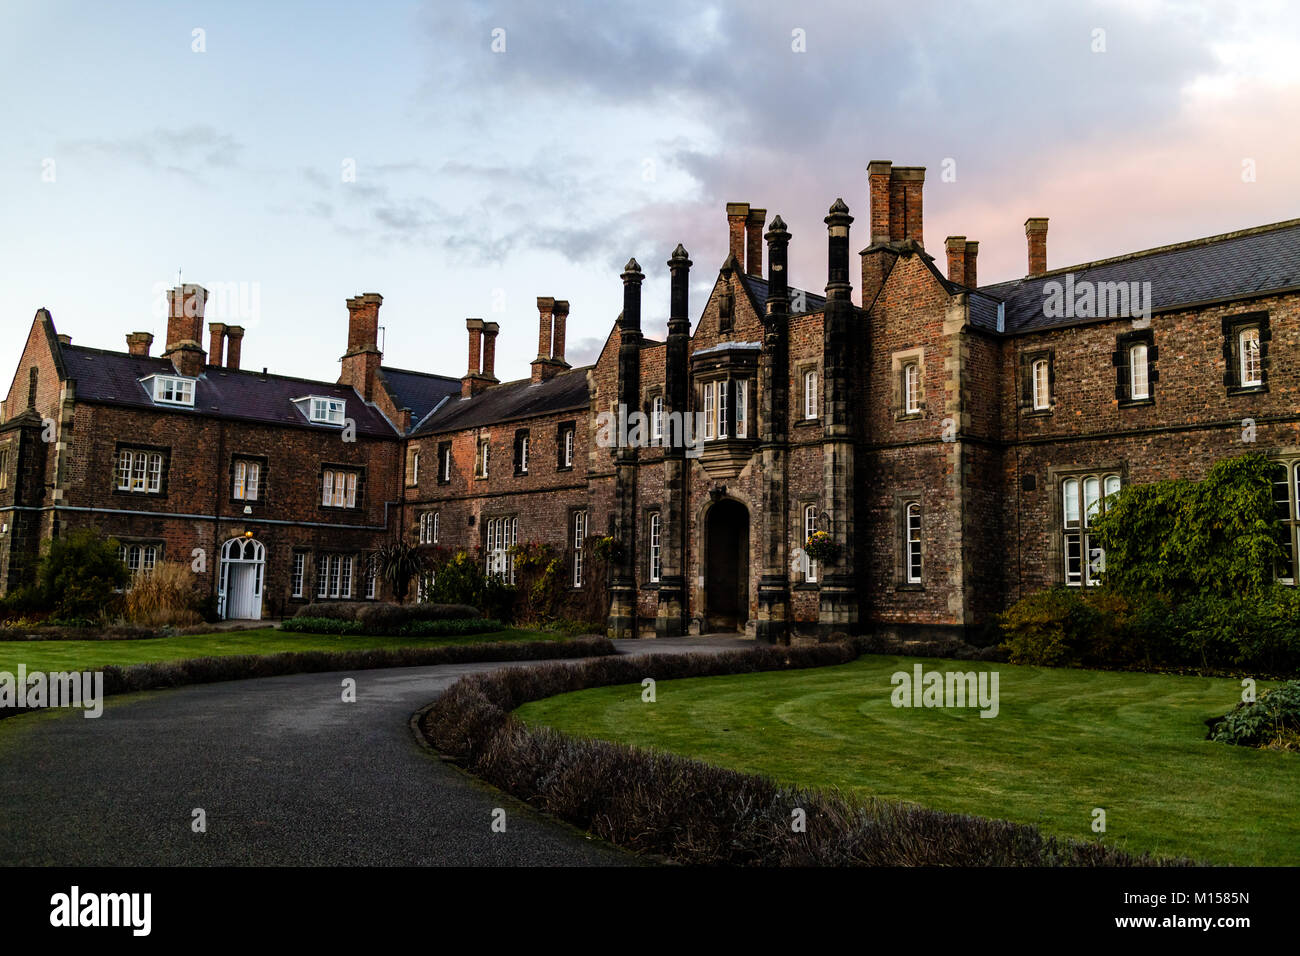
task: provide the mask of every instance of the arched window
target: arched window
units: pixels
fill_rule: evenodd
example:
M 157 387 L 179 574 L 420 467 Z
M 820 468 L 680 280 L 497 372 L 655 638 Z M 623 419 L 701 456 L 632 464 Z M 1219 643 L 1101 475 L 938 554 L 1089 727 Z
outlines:
M 904 411 L 908 414 L 918 413 L 920 409 L 921 398 L 919 365 L 915 362 L 908 362 L 903 368 Z
M 1046 359 L 1035 360 L 1032 366 L 1032 372 L 1033 406 L 1034 410 L 1045 410 L 1050 408 L 1050 385 L 1049 364 Z
M 1245 386 L 1257 386 L 1262 384 L 1262 368 L 1260 344 L 1260 333 L 1258 327 L 1250 327 L 1242 330 L 1239 335 L 1240 385 Z
M 1130 397 L 1136 401 L 1150 398 L 1148 363 L 1148 348 L 1146 344 L 1140 343 L 1132 346 L 1129 351 Z
M 809 504 L 804 507 L 803 516 L 804 538 L 805 544 L 817 529 L 817 519 L 818 511 L 815 504 Z M 805 581 L 811 583 L 817 582 L 818 564 L 805 553 L 803 559 L 803 566 Z

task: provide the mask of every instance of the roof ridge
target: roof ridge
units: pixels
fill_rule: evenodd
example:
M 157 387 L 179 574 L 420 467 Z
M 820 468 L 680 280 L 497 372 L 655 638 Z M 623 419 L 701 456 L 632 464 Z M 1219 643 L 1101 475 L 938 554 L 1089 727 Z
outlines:
M 250 368 L 233 369 L 224 366 L 204 365 L 201 375 L 206 374 L 211 370 L 217 372 L 251 376 L 261 379 L 276 379 L 289 382 L 299 382 L 336 388 L 352 388 L 341 383 L 271 372 L 263 373 Z M 164 362 L 169 361 L 162 355 L 134 355 L 128 352 L 82 345 L 62 345 L 65 350 L 74 350 L 130 359 L 140 359 Z
M 1029 279 L 1038 280 L 1043 278 L 1141 258 L 1159 254 L 1204 246 L 1293 227 L 1300 226 L 1300 218 L 1277 222 L 1156 247 L 1054 269 L 1032 276 L 1027 276 L 979 287 L 981 289 L 990 289 L 1022 282 Z
M 381 371 L 389 371 L 421 376 L 423 377 L 440 379 L 449 382 L 460 382 L 460 378 L 433 372 L 428 372 L 385 365 L 380 365 Z

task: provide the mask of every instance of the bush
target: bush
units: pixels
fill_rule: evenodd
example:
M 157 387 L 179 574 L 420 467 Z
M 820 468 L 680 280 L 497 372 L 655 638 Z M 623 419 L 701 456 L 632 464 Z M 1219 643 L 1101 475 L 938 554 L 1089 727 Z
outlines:
M 38 568 L 38 583 L 45 601 L 57 619 L 63 622 L 93 622 L 103 617 L 111 615 L 119 602 L 117 592 L 126 587 L 131 576 L 118 554 L 118 543 L 113 539 L 105 539 L 94 529 L 79 529 L 52 540 Z
M 425 603 L 409 605 L 402 605 L 385 602 L 314 602 L 299 609 L 295 618 L 327 618 L 344 621 L 356 621 L 367 627 L 391 628 L 413 621 L 423 621 L 465 619 L 479 616 L 478 608 L 470 605 Z
M 1097 640 L 1102 624 L 1102 614 L 1087 603 L 1078 589 L 1056 587 L 1024 597 L 1000 616 L 1005 636 L 1004 647 L 1011 663 L 1050 666 L 1078 666 L 1088 655 L 1088 650 Z
M 1209 739 L 1236 745 L 1290 749 L 1300 749 L 1300 681 L 1292 681 L 1262 693 L 1255 702 L 1242 702 L 1212 727 Z
M 10 590 L 0 601 L 0 616 L 8 621 L 16 619 L 30 621 L 42 620 L 49 615 L 49 606 L 41 589 L 36 584 L 25 584 Z
M 190 626 L 200 623 L 199 597 L 194 588 L 194 576 L 188 566 L 177 562 L 161 562 L 148 572 L 140 571 L 134 575 L 124 600 L 124 615 L 129 622 L 150 627 L 173 626 Z
M 485 618 L 409 620 L 392 625 L 383 630 L 377 630 L 360 621 L 326 617 L 317 618 L 296 616 L 282 624 L 280 629 L 287 632 L 338 635 L 364 635 L 421 637 L 458 636 L 485 633 L 502 630 L 502 622 Z

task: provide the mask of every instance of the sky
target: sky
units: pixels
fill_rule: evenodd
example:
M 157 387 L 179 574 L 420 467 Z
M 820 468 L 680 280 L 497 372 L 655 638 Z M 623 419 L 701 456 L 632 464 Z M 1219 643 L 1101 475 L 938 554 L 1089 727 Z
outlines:
M 467 370 L 466 317 L 498 321 L 497 376 L 524 378 L 537 347 L 537 296 L 570 300 L 567 359 L 575 365 L 593 360 L 621 307 L 623 263 L 636 256 L 646 274 L 643 308 L 646 335 L 662 335 L 668 308 L 667 257 L 680 241 L 691 253 L 694 319 L 727 256 L 726 202 L 751 202 L 789 225 L 792 285 L 819 292 L 825 287 L 826 209 L 842 196 L 856 218 L 851 248 L 867 246 L 867 162 L 926 167 L 924 238 L 942 270 L 946 235 L 978 240 L 981 284 L 1026 273 L 1025 218 L 1049 216 L 1049 268 L 1300 216 L 1300 3 L 1246 3 L 868 2 L 440 3 L 82 2 L 3 0 L 0 16 L 0 324 L 6 345 L 0 376 L 12 373 L 35 310 L 45 306 L 74 343 L 124 351 L 126 332 L 153 331 L 158 355 L 167 327 L 158 292 L 181 278 L 219 291 L 207 319 L 244 325 L 243 366 L 333 382 L 347 339 L 347 297 L 378 291 L 385 364 L 458 376 Z

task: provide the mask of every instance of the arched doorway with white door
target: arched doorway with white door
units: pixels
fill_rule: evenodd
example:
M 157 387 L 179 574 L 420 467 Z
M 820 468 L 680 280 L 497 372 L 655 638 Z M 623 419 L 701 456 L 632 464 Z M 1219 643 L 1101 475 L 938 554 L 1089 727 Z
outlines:
M 260 619 L 265 566 L 265 548 L 263 544 L 249 537 L 238 537 L 228 541 L 222 546 L 219 576 L 218 612 L 221 619 Z

